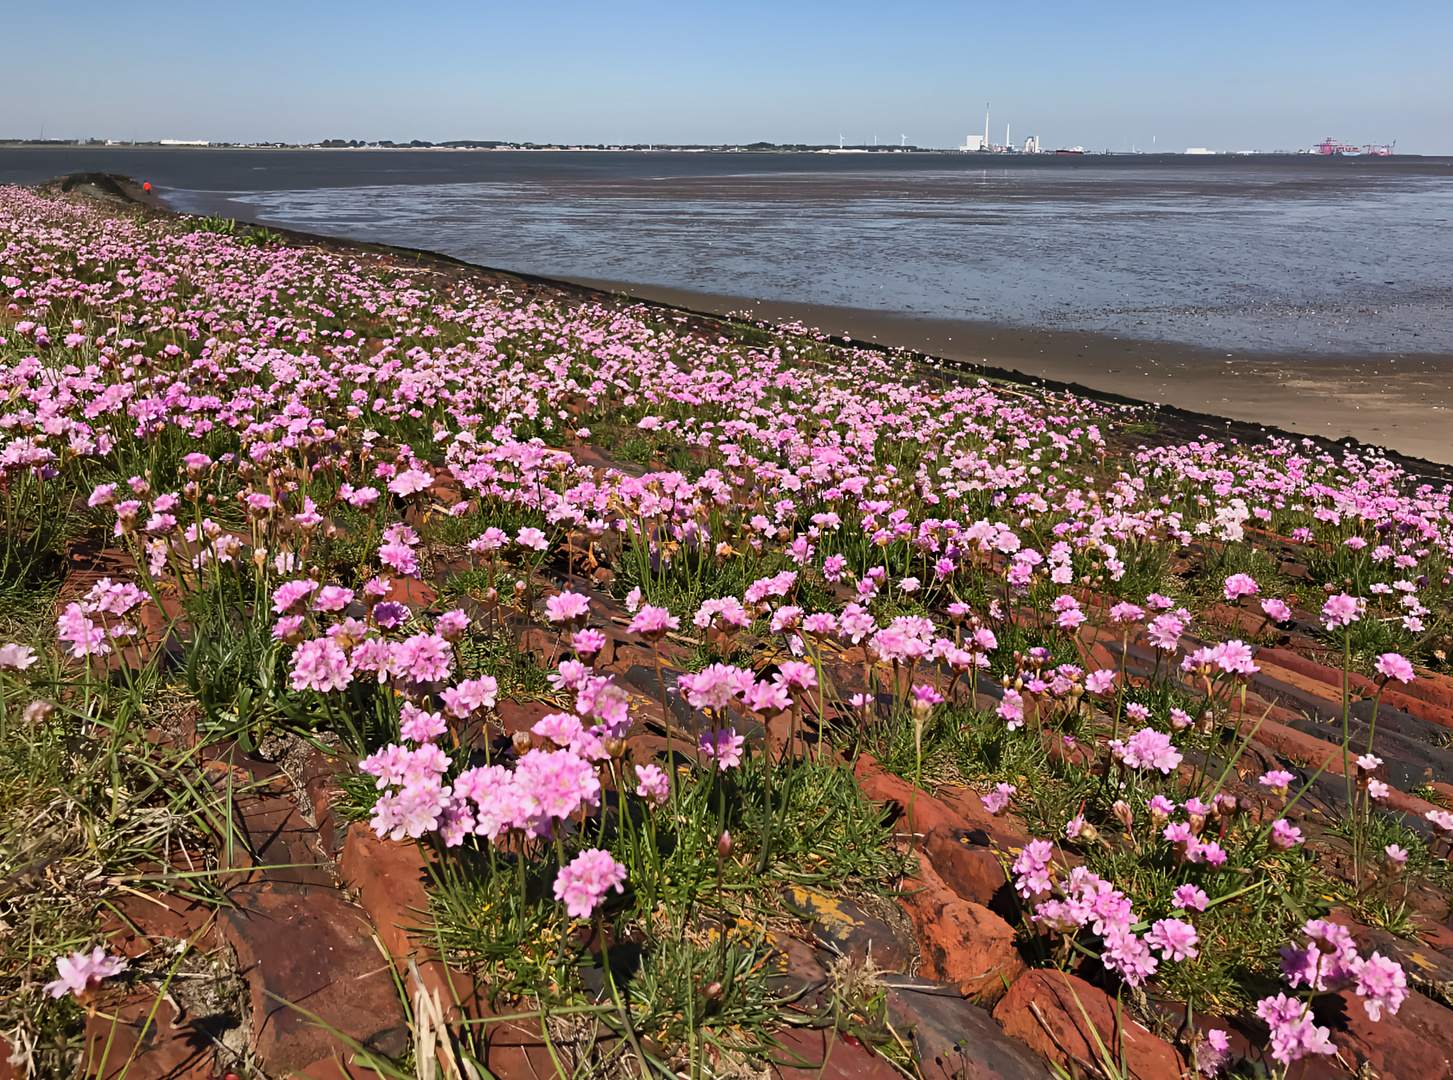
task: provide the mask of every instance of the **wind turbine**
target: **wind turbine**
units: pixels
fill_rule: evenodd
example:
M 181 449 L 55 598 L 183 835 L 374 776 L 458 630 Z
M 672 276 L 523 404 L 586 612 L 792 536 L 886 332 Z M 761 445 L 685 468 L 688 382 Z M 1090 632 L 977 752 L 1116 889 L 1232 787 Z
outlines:
M 906 135 L 900 135 L 901 141 L 900 146 L 906 146 Z
M 839 137 L 840 143 L 840 151 L 843 147 L 844 137 L 841 133 Z

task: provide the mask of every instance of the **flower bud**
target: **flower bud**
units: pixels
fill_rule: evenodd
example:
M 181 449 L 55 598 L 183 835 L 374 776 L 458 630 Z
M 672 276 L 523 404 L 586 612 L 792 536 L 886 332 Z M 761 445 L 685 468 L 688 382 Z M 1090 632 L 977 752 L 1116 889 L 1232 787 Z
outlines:
M 611 759 L 617 760 L 623 756 L 625 752 L 626 746 L 625 740 L 619 737 L 609 737 L 602 740 L 602 747 Z
M 731 855 L 734 845 L 731 835 L 728 831 L 724 831 L 720 836 L 717 843 L 717 849 L 720 858 L 725 859 Z
M 512 736 L 512 744 L 515 752 L 518 756 L 522 756 L 529 752 L 533 745 L 533 737 L 530 731 L 523 730 L 515 732 Z
M 1193 834 L 1200 835 L 1204 829 L 1206 824 L 1206 815 L 1199 813 L 1189 813 L 1188 818 L 1189 826 Z
M 1117 800 L 1112 807 L 1114 815 L 1125 827 L 1128 831 L 1133 830 L 1133 812 L 1129 804 L 1122 800 Z
M 703 990 L 704 996 L 712 1000 L 720 999 L 724 991 L 722 985 L 719 981 L 715 981 L 707 985 Z

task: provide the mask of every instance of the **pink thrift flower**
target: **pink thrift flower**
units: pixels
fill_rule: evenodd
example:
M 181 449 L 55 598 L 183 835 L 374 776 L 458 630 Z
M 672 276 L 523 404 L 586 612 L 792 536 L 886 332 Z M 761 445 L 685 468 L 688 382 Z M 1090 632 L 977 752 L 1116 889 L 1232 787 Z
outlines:
M 401 710 L 401 719 L 400 732 L 402 737 L 417 743 L 426 743 L 431 742 L 447 731 L 447 726 L 440 713 L 424 711 L 410 702 L 405 702 Z
M 706 733 L 701 736 L 700 747 L 702 753 L 714 759 L 717 769 L 724 772 L 740 764 L 745 737 L 729 729 L 724 729 L 714 734 Z
M 389 491 L 402 497 L 407 497 L 413 494 L 426 490 L 431 482 L 431 477 L 426 473 L 414 468 L 410 468 L 396 475 L 387 485 Z
M 663 639 L 668 632 L 679 629 L 679 619 L 669 613 L 666 608 L 644 605 L 639 610 L 628 627 L 629 632 L 641 634 L 646 640 L 654 642 Z
M 115 976 L 127 970 L 128 966 L 125 958 L 108 956 L 103 948 L 98 946 L 89 955 L 83 951 L 72 952 L 68 957 L 59 957 L 56 961 L 59 978 L 45 985 L 44 991 L 58 1000 L 68 992 L 78 997 L 86 991 L 91 983 Z
M 1003 697 L 996 711 L 999 716 L 1006 721 L 1006 728 L 1011 731 L 1023 726 L 1024 718 L 1024 712 L 1022 696 L 1019 692 L 1012 689 L 1006 689 L 1003 693 Z
M 1363 998 L 1363 1004 L 1369 1019 L 1374 1022 L 1379 1022 L 1383 1009 L 1394 1015 L 1409 995 L 1405 971 L 1399 963 L 1373 952 L 1371 956 L 1360 964 L 1356 975 L 1355 992 Z
M 1163 919 L 1157 921 L 1145 936 L 1146 942 L 1161 951 L 1162 958 L 1169 962 L 1175 962 L 1196 957 L 1199 953 L 1196 947 L 1199 940 L 1197 932 L 1190 923 L 1176 919 Z
M 1169 736 L 1147 727 L 1130 737 L 1124 748 L 1124 763 L 1131 768 L 1157 769 L 1167 775 L 1176 769 L 1182 761 L 1182 755 L 1173 747 Z
M 1282 850 L 1288 850 L 1304 841 L 1300 828 L 1291 825 L 1284 819 L 1278 818 L 1273 824 L 1270 836 L 1271 841 L 1274 846 Z
M 547 598 L 545 605 L 545 612 L 548 620 L 552 623 L 583 623 L 590 615 L 590 602 L 587 596 L 571 592 L 564 592 Z
M 293 655 L 291 681 L 294 690 L 311 689 L 322 693 L 345 689 L 352 680 L 353 669 L 347 654 L 336 642 L 328 638 L 306 640 L 298 646 Z
M 625 866 L 616 862 L 608 851 L 597 849 L 588 849 L 558 871 L 553 887 L 555 898 L 565 903 L 568 914 L 574 918 L 588 918 L 600 904 L 610 889 L 614 888 L 617 893 L 623 893 L 627 874 Z
M 328 585 L 320 589 L 313 605 L 315 611 L 330 612 L 342 611 L 355 598 L 352 590 L 332 585 Z
M 302 610 L 302 606 L 310 595 L 318 588 L 317 583 L 307 579 L 287 581 L 274 591 L 272 611 L 279 615 L 295 613 Z
M 784 661 L 779 666 L 779 674 L 777 678 L 783 686 L 807 690 L 817 686 L 816 672 L 812 664 L 800 661 Z
M 1359 620 L 1366 605 L 1366 601 L 1351 596 L 1345 592 L 1331 597 L 1325 603 L 1322 610 L 1323 622 L 1327 629 L 1332 630 L 1348 626 Z
M 407 577 L 418 577 L 418 566 L 417 557 L 412 548 L 403 543 L 397 542 L 390 542 L 381 546 L 379 550 L 379 557 L 381 562 L 401 575 Z
M 1220 1073 L 1230 1064 L 1232 1056 L 1230 1040 L 1224 1029 L 1211 1029 L 1205 1033 L 1205 1042 L 1195 1051 L 1198 1070 L 1203 1076 L 1214 1076 Z
M 637 795 L 659 806 L 664 805 L 669 796 L 669 778 L 663 769 L 651 764 L 636 765 L 636 772 L 638 783 L 636 790 Z
M 1226 578 L 1224 584 L 1224 595 L 1227 601 L 1234 601 L 1245 595 L 1254 595 L 1260 592 L 1259 585 L 1249 576 L 1243 573 L 1239 573 Z
M 449 643 L 437 635 L 420 633 L 392 647 L 392 659 L 398 670 L 414 682 L 447 681 L 452 667 L 453 653 Z
M 1412 664 L 1405 658 L 1397 653 L 1389 652 L 1379 656 L 1375 663 L 1375 669 L 1377 673 L 1389 679 L 1396 679 L 1403 683 L 1412 683 L 1416 677 Z
M 1283 601 L 1275 599 L 1264 599 L 1261 605 L 1264 614 L 1276 623 L 1283 623 L 1291 621 L 1293 617 L 1291 610 Z
M 1017 788 L 1013 785 L 1006 783 L 999 783 L 994 791 L 982 796 L 981 800 L 984 807 L 990 814 L 997 815 L 1007 807 L 1013 795 L 1017 793 Z
M 0 670 L 23 671 L 33 665 L 38 658 L 32 648 L 12 643 L 7 643 L 0 647 Z
M 446 641 L 451 643 L 459 641 L 471 623 L 467 614 L 459 609 L 452 609 L 442 613 L 435 623 L 434 631 Z
M 1210 901 L 1203 889 L 1191 884 L 1184 884 L 1173 891 L 1173 901 L 1176 907 L 1204 912 Z
M 1285 795 L 1288 787 L 1296 778 L 1293 773 L 1283 770 L 1271 770 L 1261 776 L 1258 782 L 1278 795 Z
M 88 617 L 80 604 L 70 603 L 57 621 L 57 637 L 63 643 L 70 643 L 72 656 L 77 659 L 83 659 L 89 656 L 104 656 L 112 650 L 107 643 L 104 629 Z

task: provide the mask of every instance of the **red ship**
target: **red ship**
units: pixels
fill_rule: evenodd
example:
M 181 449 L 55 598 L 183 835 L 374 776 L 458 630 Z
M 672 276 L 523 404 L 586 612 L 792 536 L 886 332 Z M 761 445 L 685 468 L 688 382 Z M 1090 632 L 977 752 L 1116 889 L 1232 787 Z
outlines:
M 1322 155 L 1345 156 L 1392 156 L 1395 148 L 1395 142 L 1387 144 L 1369 144 L 1363 147 L 1343 143 L 1329 136 L 1314 149 L 1316 153 Z

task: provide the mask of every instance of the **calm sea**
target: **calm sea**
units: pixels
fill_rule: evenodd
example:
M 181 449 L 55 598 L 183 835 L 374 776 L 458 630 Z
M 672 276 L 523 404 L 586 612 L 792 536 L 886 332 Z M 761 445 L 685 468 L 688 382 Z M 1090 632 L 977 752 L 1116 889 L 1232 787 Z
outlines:
M 173 208 L 438 251 L 480 264 L 549 276 L 606 279 L 766 300 L 786 300 L 1053 329 L 1078 329 L 1242 351 L 1304 355 L 1453 354 L 1453 162 L 1448 159 L 1361 159 L 1144 156 L 1003 158 L 943 154 L 837 155 L 533 152 L 139 150 L 0 149 L 0 182 L 32 182 L 67 171 L 102 170 L 148 179 Z

